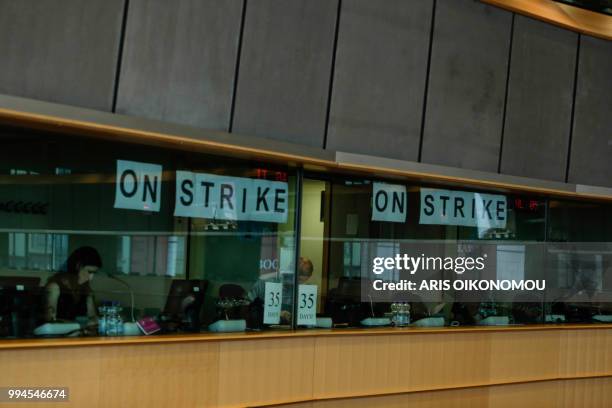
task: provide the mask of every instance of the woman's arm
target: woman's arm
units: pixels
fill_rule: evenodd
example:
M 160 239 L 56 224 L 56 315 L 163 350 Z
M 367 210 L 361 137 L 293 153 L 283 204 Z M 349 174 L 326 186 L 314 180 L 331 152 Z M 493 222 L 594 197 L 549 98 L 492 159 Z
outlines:
M 45 297 L 44 304 L 43 317 L 45 321 L 52 321 L 56 320 L 57 314 L 57 307 L 60 294 L 60 288 L 58 284 L 53 281 L 45 286 Z

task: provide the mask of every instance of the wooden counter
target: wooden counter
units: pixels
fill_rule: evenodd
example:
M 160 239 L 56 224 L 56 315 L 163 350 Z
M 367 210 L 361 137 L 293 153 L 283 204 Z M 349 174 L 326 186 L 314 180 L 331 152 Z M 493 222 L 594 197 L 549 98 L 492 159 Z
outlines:
M 295 331 L 280 329 L 257 332 L 253 331 L 233 333 L 215 333 L 209 332 L 166 335 L 103 337 L 38 338 L 20 339 L 6 339 L 0 340 L 0 350 L 7 349 L 88 346 L 115 345 L 155 344 L 162 343 L 208 342 L 247 340 L 257 340 L 298 337 L 361 336 L 427 334 L 482 332 L 535 331 L 590 329 L 612 329 L 612 324 L 533 324 L 531 325 L 484 326 L 434 327 L 430 328 L 422 327 L 414 327 L 396 328 L 392 327 L 372 328 L 311 329 L 303 329 Z
M 66 386 L 70 388 L 71 402 L 59 406 L 118 407 L 242 407 L 249 406 L 344 407 L 406 406 L 425 407 L 449 406 L 460 407 L 536 406 L 541 407 L 612 406 L 612 325 L 595 324 L 575 325 L 570 324 L 496 327 L 343 329 L 332 330 L 272 331 L 258 333 L 169 335 L 148 337 L 5 340 L 0 343 L 0 386 Z

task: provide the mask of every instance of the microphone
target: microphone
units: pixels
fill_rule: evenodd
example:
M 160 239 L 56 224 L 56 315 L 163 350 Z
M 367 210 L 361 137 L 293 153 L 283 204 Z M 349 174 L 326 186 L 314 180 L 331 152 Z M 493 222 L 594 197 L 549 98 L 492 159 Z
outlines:
M 124 280 L 112 274 L 111 274 L 108 270 L 106 274 L 108 278 L 109 278 L 119 282 L 127 288 L 130 294 L 131 304 L 131 319 L 132 323 L 136 322 L 134 315 L 135 302 L 134 299 L 134 293 L 130 285 Z
M 373 303 L 372 296 L 368 294 L 368 297 L 370 301 L 370 305 L 371 317 L 374 318 L 375 316 L 373 305 Z

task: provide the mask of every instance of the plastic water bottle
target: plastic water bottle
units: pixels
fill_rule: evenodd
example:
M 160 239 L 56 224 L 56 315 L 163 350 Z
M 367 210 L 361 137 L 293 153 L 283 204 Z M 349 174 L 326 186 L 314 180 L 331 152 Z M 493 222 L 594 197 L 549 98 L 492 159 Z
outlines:
M 112 305 L 108 307 L 108 316 L 106 326 L 106 330 L 107 336 L 117 336 L 117 312 L 116 307 L 114 304 L 110 304 Z
M 404 310 L 404 319 L 405 325 L 409 325 L 411 322 L 410 305 L 409 303 L 405 303 L 403 306 Z
M 117 336 L 123 336 L 124 332 L 123 321 L 121 314 L 122 309 L 119 305 L 119 303 L 117 303 L 117 305 L 115 309 L 116 313 L 116 316 L 115 321 L 116 327 L 115 331 Z
M 390 306 L 393 313 L 393 322 L 396 327 L 400 327 L 407 326 L 410 322 L 410 305 L 407 303 L 394 303 Z
M 102 305 L 98 309 L 100 316 L 98 323 L 98 332 L 100 336 L 106 336 L 107 334 L 108 309 L 106 305 L 106 302 L 103 302 Z

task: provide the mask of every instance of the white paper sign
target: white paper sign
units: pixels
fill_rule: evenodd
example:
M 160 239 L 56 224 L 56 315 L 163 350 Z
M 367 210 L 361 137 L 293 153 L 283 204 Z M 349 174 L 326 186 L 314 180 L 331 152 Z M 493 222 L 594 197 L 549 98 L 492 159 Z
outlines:
M 407 207 L 407 191 L 405 185 L 397 185 L 382 183 L 373 183 L 372 208 L 372 221 L 398 222 L 402 223 L 406 221 Z
M 288 184 L 284 182 L 250 179 L 242 179 L 252 181 L 251 190 L 246 192 L 248 199 L 247 207 L 249 212 L 248 216 L 248 220 L 280 223 L 285 223 L 287 219 L 288 199 Z
M 282 301 L 282 283 L 270 282 L 266 282 L 265 285 L 264 314 L 264 324 L 279 324 L 280 322 L 281 307 Z
M 288 214 L 288 183 L 282 182 L 223 176 L 185 171 L 176 171 L 176 185 L 175 216 L 213 219 L 220 220 L 247 220 L 280 223 L 286 223 Z
M 305 325 L 312 326 L 316 325 L 317 299 L 317 285 L 299 285 L 298 296 L 298 303 L 297 308 L 298 312 L 297 325 Z
M 122 160 L 117 160 L 116 187 L 114 208 L 131 209 L 145 211 L 159 212 L 161 201 L 162 166 L 160 165 Z
M 424 224 L 469 226 L 483 228 L 505 228 L 507 220 L 507 204 L 506 197 L 502 195 L 496 195 L 468 192 L 421 188 L 420 224 Z

